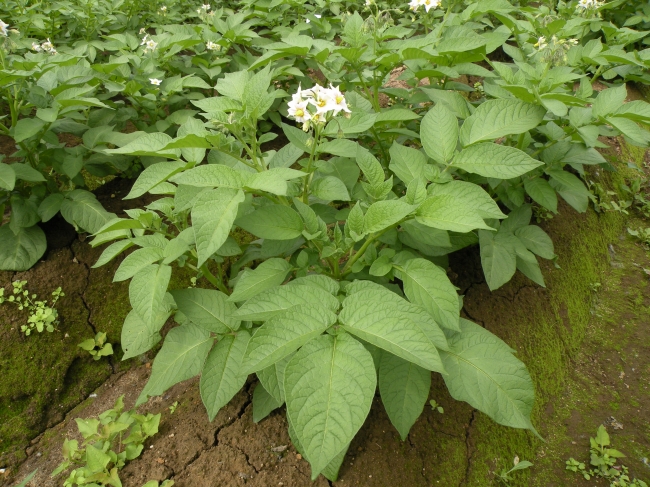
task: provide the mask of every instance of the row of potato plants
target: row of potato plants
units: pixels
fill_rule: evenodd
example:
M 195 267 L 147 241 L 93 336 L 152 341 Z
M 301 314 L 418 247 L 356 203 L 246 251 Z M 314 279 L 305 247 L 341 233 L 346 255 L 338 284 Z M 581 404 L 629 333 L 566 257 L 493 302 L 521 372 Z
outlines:
M 367 417 L 377 386 L 388 415 L 403 439 L 425 407 L 433 372 L 440 373 L 451 394 L 504 425 L 532 430 L 533 384 L 524 365 L 501 339 L 459 315 L 463 300 L 446 274 L 448 254 L 478 243 L 486 281 L 492 290 L 506 284 L 518 270 L 542 287 L 545 281 L 537 258 L 555 259 L 552 240 L 532 219 L 535 210 L 556 214 L 559 196 L 577 211 L 586 212 L 591 196 L 581 179 L 586 166 L 609 166 L 597 149 L 605 146 L 601 136 L 624 136 L 632 145 L 649 145 L 650 105 L 642 101 L 627 102 L 626 81 L 646 82 L 650 55 L 645 32 L 607 18 L 622 2 L 562 1 L 555 6 L 519 6 L 504 0 L 394 3 L 369 0 L 364 6 L 343 2 L 239 2 L 222 6 L 165 2 L 147 5 L 119 2 L 71 2 L 55 16 L 40 3 L 14 2 L 6 30 L 0 80 L 4 105 L 11 107 L 0 127 L 19 147 L 0 171 L 0 185 L 12 210 L 9 223 L 0 227 L 0 265 L 13 270 L 29 268 L 45 252 L 45 238 L 37 224 L 57 214 L 94 236 L 93 246 L 108 244 L 96 265 L 100 267 L 128 250 L 115 275 L 115 281 L 128 280 L 132 309 L 124 323 L 121 342 L 125 360 L 145 353 L 162 341 L 160 331 L 171 315 L 178 325 L 166 335 L 138 404 L 180 382 L 201 373 L 200 391 L 210 419 L 243 387 L 250 373 L 259 379 L 252 398 L 256 421 L 285 404 L 292 443 L 311 464 L 313 477 L 335 478 L 349 444 Z M 139 173 L 127 199 L 151 195 L 150 203 L 119 218 L 105 211 L 86 187 L 89 177 Z M 193 269 L 210 287 L 168 290 L 174 266 Z M 82 143 L 70 148 L 57 135 L 74 133 Z

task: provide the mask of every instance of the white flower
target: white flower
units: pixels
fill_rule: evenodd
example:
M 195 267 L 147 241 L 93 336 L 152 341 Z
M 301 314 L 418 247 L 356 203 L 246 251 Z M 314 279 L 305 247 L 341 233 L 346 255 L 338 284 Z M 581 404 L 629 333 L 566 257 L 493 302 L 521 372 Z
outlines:
M 314 14 L 314 16 L 318 19 L 319 19 L 323 16 L 319 14 L 318 14 Z
M 158 44 L 158 43 L 151 39 L 150 39 L 145 42 L 145 44 L 146 46 L 144 50 L 145 53 L 152 52 L 155 50 Z
M 297 122 L 302 123 L 308 122 L 312 118 L 311 114 L 308 110 L 308 101 L 294 102 L 293 101 L 288 103 L 289 108 L 288 111 L 289 116 L 293 117 Z
M 34 42 L 33 41 L 31 49 L 37 52 L 39 52 L 43 49 L 41 47 L 38 43 Z
M 9 34 L 7 33 L 9 24 L 7 24 L 1 20 L 0 21 L 0 35 L 5 36 L 5 37 Z
M 299 86 L 297 92 L 292 95 L 292 99 L 288 104 L 288 114 L 298 122 L 303 124 L 303 130 L 307 131 L 311 124 L 320 123 L 324 123 L 341 112 L 350 113 L 344 96 L 340 89 L 330 84 L 330 88 L 326 88 L 317 84 L 310 89 L 304 90 Z
M 420 6 L 424 6 L 427 13 L 432 8 L 438 8 L 441 4 L 441 0 L 411 0 L 409 4 L 409 8 L 415 12 Z
M 165 6 L 163 6 L 159 9 L 163 12 L 166 12 L 167 11 L 167 7 Z
M 538 42 L 533 46 L 536 47 L 540 50 L 541 50 L 547 47 L 548 45 L 546 38 L 543 36 L 542 36 L 538 38 Z
M 202 13 L 201 9 L 197 9 L 197 14 L 201 15 L 200 14 Z
M 201 9 L 205 11 L 207 11 L 211 9 L 211 6 L 209 4 L 205 4 L 201 6 Z
M 309 23 L 311 22 L 310 19 L 305 19 L 307 20 L 304 22 Z
M 219 51 L 221 48 L 221 46 L 211 41 L 207 41 L 206 46 L 207 49 L 213 51 Z
M 579 9 L 587 10 L 588 9 L 596 9 L 602 6 L 602 1 L 598 0 L 579 0 L 577 7 Z
M 146 30 L 144 27 L 140 29 L 139 34 L 140 35 L 146 34 Z M 144 40 L 143 38 L 143 43 L 140 45 L 144 45 Z M 145 37 L 146 39 L 146 36 Z
M 41 45 L 41 49 L 53 55 L 57 53 L 56 49 L 54 47 L 49 38 L 48 37 L 45 43 L 44 41 Z M 34 48 L 34 44 L 33 43 L 32 48 Z
M 145 45 L 147 42 L 149 35 L 150 34 L 145 34 L 142 40 L 141 45 Z M 143 27 L 140 31 L 140 33 L 144 33 L 145 31 L 145 29 Z
M 330 95 L 334 102 L 334 107 L 333 109 L 335 117 L 341 110 L 347 113 L 351 113 L 348 107 L 344 96 L 340 90 L 339 87 L 335 87 L 330 84 Z
M 155 86 L 159 86 L 162 82 L 162 80 L 154 78 L 150 78 L 150 83 Z

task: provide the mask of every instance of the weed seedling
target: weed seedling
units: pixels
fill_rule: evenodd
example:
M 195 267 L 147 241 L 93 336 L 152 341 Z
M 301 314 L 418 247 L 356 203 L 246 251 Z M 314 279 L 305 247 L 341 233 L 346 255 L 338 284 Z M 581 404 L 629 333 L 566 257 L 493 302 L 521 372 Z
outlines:
M 30 294 L 26 286 L 28 281 L 13 281 L 13 293 L 8 296 L 4 296 L 4 288 L 0 288 L 0 304 L 7 302 L 16 305 L 20 311 L 27 309 L 29 313 L 27 324 L 21 325 L 21 330 L 28 337 L 35 328 L 39 333 L 44 331 L 53 332 L 58 324 L 58 312 L 55 306 L 60 297 L 65 296 L 60 286 L 52 294 L 52 301 L 48 304 L 48 300 L 39 301 L 36 294 Z
M 77 345 L 82 349 L 87 351 L 93 356 L 94 360 L 98 360 L 104 356 L 112 355 L 113 353 L 112 345 L 110 343 L 106 343 L 107 334 L 103 332 L 99 332 L 94 336 L 96 337 L 85 340 Z
M 511 476 L 512 473 L 518 471 L 526 469 L 534 465 L 528 461 L 520 461 L 518 456 L 515 456 L 513 463 L 515 465 L 507 471 L 505 467 L 498 476 L 499 481 L 505 485 L 510 485 L 510 481 L 514 479 Z

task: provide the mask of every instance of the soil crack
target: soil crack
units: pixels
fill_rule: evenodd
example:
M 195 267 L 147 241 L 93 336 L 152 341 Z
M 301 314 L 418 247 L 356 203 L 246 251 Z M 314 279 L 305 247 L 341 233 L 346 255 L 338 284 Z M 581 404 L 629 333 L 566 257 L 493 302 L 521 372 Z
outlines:
M 467 452 L 467 463 L 464 478 L 460 481 L 459 487 L 467 485 L 471 471 L 473 452 L 470 442 L 470 438 L 472 426 L 477 414 L 477 409 L 472 409 L 471 416 L 467 428 L 466 427 L 465 441 Z

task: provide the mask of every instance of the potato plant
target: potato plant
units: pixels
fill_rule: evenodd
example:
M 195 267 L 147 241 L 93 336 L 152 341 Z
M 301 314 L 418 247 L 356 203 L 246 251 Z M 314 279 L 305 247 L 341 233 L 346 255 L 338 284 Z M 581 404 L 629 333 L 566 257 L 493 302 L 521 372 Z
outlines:
M 175 321 L 153 363 L 151 378 L 138 399 L 140 404 L 182 380 L 201 374 L 201 394 L 210 419 L 242 388 L 251 373 L 259 379 L 253 395 L 254 418 L 258 421 L 285 403 L 292 443 L 311 464 L 313 477 L 335 478 L 350 443 L 367 416 L 377 387 L 391 421 L 404 439 L 426 404 L 432 372 L 441 374 L 451 394 L 504 425 L 536 432 L 530 418 L 535 392 L 527 370 L 503 341 L 460 315 L 463 300 L 446 275 L 448 254 L 478 243 L 487 284 L 494 290 L 508 282 L 517 270 L 542 287 L 545 281 L 537 258 L 555 259 L 553 241 L 532 220 L 534 207 L 557 214 L 559 196 L 577 211 L 586 212 L 592 196 L 581 178 L 589 166 L 610 166 L 596 149 L 607 146 L 602 136 L 624 136 L 632 145 L 649 146 L 650 105 L 643 101 L 627 102 L 626 82 L 646 82 L 650 51 L 643 48 L 646 36 L 608 16 L 621 2 L 576 1 L 527 6 L 505 0 L 392 2 L 369 0 L 365 3 L 274 1 L 224 3 L 218 9 L 208 4 L 156 3 L 135 11 L 121 2 L 101 3 L 107 11 L 86 15 L 88 26 L 51 20 L 53 32 L 68 28 L 88 36 L 50 53 L 24 54 L 25 58 L 63 59 L 76 69 L 88 68 L 76 78 L 101 106 L 90 105 L 82 135 L 81 170 L 96 160 L 123 173 L 143 168 L 126 198 L 153 195 L 146 206 L 128 211 L 125 219 L 106 214 L 93 230 L 95 246 L 109 242 L 96 265 L 101 266 L 129 249 L 115 274 L 115 281 L 129 280 L 132 309 L 124 323 L 121 344 L 127 359 L 147 352 L 161 340 L 160 330 L 172 314 Z M 168 290 L 173 266 L 189 267 L 210 286 Z M 46 120 L 32 136 L 33 144 L 48 144 Z M 14 222 L 15 207 L 6 234 L 15 239 L 26 227 Z M 60 210 L 73 192 L 59 188 Z M 137 130 L 126 134 L 120 124 L 129 121 Z M 16 125 L 35 110 L 27 105 Z M 47 31 L 47 21 L 26 28 Z M 14 122 L 4 132 L 15 136 Z

